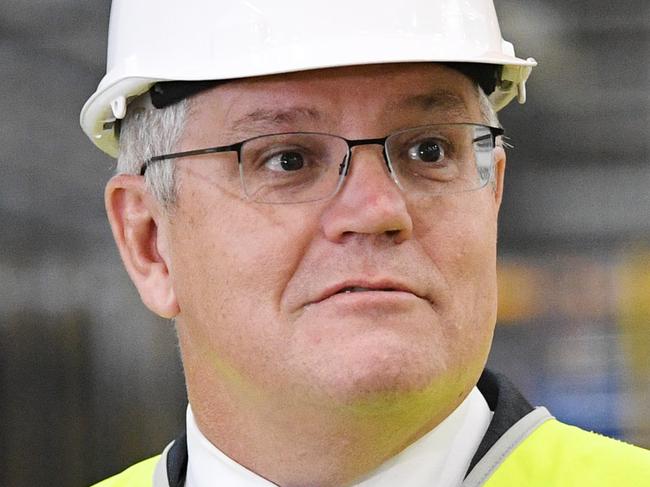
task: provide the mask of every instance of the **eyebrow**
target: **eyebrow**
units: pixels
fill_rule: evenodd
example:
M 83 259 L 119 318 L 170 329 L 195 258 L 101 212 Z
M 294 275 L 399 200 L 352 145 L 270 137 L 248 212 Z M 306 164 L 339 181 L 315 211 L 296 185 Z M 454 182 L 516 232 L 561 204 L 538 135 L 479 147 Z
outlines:
M 249 132 L 262 129 L 267 130 L 307 121 L 312 122 L 320 122 L 324 116 L 315 108 L 306 106 L 296 106 L 294 107 L 275 109 L 257 109 L 244 115 L 233 122 L 230 128 L 231 132 Z

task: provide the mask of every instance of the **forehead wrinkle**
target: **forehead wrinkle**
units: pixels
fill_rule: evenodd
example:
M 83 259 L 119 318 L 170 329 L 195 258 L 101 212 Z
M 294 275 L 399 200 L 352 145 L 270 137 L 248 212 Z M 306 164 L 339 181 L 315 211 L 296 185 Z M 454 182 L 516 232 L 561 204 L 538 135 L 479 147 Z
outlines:
M 470 113 L 465 100 L 461 95 L 450 91 L 442 90 L 438 90 L 433 92 L 413 95 L 407 95 L 397 100 L 392 108 L 397 110 L 406 109 L 416 110 L 428 113 L 434 112 L 456 118 L 467 118 Z
M 248 133 L 265 131 L 291 127 L 298 129 L 300 124 L 307 122 L 314 124 L 322 121 L 323 117 L 322 113 L 313 107 L 299 106 L 286 108 L 259 108 L 247 113 L 241 117 L 237 119 L 230 125 L 229 130 L 234 133 Z

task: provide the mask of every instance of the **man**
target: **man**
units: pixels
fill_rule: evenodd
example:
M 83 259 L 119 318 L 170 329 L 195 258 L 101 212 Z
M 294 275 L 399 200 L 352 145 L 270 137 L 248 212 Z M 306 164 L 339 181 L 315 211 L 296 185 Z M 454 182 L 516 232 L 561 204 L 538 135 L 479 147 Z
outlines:
M 368 486 L 639 485 L 650 481 L 649 453 L 556 422 L 544 408 L 532 408 L 504 378 L 484 371 L 496 318 L 496 235 L 506 159 L 495 111 L 515 97 L 525 101 L 525 82 L 535 61 L 516 58 L 511 45 L 502 40 L 491 0 L 332 2 L 308 6 L 289 1 L 177 2 L 112 2 L 108 74 L 82 111 L 82 127 L 99 147 L 118 158 L 118 173 L 106 186 L 106 204 L 114 236 L 125 265 L 145 304 L 158 315 L 175 320 L 188 389 L 187 432 L 156 457 L 104 482 L 101 486 Z

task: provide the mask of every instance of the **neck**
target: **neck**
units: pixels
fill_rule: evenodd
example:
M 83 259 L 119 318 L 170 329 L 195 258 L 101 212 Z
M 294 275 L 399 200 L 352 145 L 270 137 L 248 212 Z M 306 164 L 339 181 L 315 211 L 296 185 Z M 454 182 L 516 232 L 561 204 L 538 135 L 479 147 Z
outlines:
M 190 391 L 190 398 L 196 421 L 202 433 L 221 451 L 240 464 L 275 484 L 288 487 L 309 485 L 315 487 L 346 486 L 373 470 L 435 427 L 461 403 L 469 391 L 442 396 L 439 387 L 433 393 L 433 389 L 405 394 L 377 397 L 345 405 L 328 403 L 324 398 L 314 401 L 288 397 L 280 401 L 267 397 L 246 398 L 246 405 L 238 394 L 233 397 L 230 391 L 210 389 L 209 397 L 201 397 L 200 391 Z M 214 397 L 219 397 L 219 404 L 214 404 Z

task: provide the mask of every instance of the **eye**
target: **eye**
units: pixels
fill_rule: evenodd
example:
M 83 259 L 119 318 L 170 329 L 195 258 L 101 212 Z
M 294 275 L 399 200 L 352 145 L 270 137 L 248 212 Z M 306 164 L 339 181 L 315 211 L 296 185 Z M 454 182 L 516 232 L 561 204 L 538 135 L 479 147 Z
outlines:
M 438 162 L 442 160 L 444 156 L 444 151 L 439 141 L 432 139 L 428 139 L 420 142 L 408 148 L 408 155 L 410 160 L 426 162 Z
M 270 169 L 276 171 L 287 171 L 285 172 L 301 170 L 305 164 L 304 156 L 300 152 L 292 151 L 285 151 L 287 152 L 282 152 L 275 155 L 266 160 L 265 165 Z

